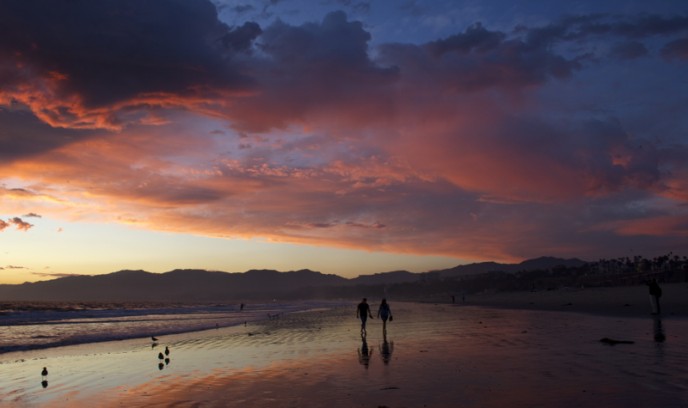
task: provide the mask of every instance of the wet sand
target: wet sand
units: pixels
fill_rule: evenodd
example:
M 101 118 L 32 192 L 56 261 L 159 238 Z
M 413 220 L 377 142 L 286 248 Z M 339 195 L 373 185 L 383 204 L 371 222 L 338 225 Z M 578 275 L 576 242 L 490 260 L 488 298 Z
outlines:
M 0 355 L 0 405 L 24 407 L 172 407 L 501 407 L 676 407 L 688 405 L 688 320 L 671 316 L 659 319 L 648 316 L 609 316 L 539 310 L 504 309 L 442 304 L 391 303 L 395 320 L 388 325 L 387 337 L 383 335 L 379 319 L 369 321 L 368 336 L 362 342 L 353 302 L 350 308 L 293 314 L 259 324 L 167 336 L 153 349 L 149 338 Z M 604 337 L 632 341 L 632 344 L 607 345 L 598 341 Z M 43 389 L 40 372 L 43 366 L 49 367 L 48 385 Z M 169 362 L 157 358 L 167 345 L 170 349 Z M 665 342 L 655 342 L 658 329 L 667 337 Z
M 633 286 L 600 288 L 566 288 L 557 290 L 530 292 L 510 292 L 473 295 L 466 297 L 464 302 L 459 296 L 457 304 L 503 308 L 575 312 L 598 315 L 636 317 L 645 317 L 651 313 L 648 288 L 644 285 Z M 661 284 L 663 293 L 660 301 L 663 316 L 669 316 L 688 317 L 688 283 Z

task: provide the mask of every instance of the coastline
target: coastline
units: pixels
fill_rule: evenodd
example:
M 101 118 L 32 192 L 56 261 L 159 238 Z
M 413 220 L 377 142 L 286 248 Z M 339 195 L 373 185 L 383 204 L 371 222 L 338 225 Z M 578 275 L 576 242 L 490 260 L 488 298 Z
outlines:
M 295 313 L 257 323 L 161 337 L 158 347 L 152 347 L 149 338 L 73 346 L 4 355 L 0 361 L 0 401 L 16 407 L 72 407 L 86 406 L 115 407 L 158 407 L 181 406 L 220 407 L 477 407 L 495 408 L 504 406 L 625 407 L 683 406 L 688 402 L 688 353 L 683 346 L 688 338 L 688 323 L 683 319 L 664 319 L 662 329 L 666 334 L 666 342 L 658 343 L 652 339 L 658 320 L 647 315 L 647 306 L 641 315 L 609 316 L 604 309 L 586 313 L 559 313 L 552 307 L 561 307 L 560 296 L 546 292 L 522 297 L 531 309 L 504 307 L 521 305 L 519 296 L 482 298 L 483 305 L 422 304 L 389 301 L 395 317 L 384 335 L 379 319 L 369 320 L 368 337 L 361 339 L 353 301 L 350 307 Z M 614 304 L 619 300 L 605 290 L 588 292 L 586 288 L 571 299 L 578 302 L 606 293 L 605 304 Z M 601 337 L 629 340 L 633 344 L 614 346 L 600 344 Z M 50 371 L 46 388 L 41 387 L 40 369 L 46 365 Z M 170 349 L 169 363 L 157 357 L 168 345 Z M 376 299 L 370 302 L 376 311 Z M 478 301 L 472 296 L 466 302 Z

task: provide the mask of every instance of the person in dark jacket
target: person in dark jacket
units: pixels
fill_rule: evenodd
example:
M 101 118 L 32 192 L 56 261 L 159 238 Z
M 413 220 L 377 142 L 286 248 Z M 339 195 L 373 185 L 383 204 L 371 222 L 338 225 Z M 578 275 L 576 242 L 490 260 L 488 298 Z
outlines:
M 366 298 L 363 298 L 361 303 L 357 307 L 357 318 L 361 318 L 361 334 L 365 336 L 366 330 L 366 323 L 368 317 L 373 318 L 371 311 Z

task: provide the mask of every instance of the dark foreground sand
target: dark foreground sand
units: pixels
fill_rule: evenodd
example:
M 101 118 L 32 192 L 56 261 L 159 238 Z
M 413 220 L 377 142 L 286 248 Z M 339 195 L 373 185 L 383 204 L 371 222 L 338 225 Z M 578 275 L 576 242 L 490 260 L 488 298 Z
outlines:
M 650 308 L 649 293 L 646 285 L 620 287 L 576 289 L 572 288 L 548 291 L 528 292 L 511 292 L 475 295 L 466 297 L 465 302 L 457 298 L 458 304 L 504 308 L 576 312 L 599 315 L 635 317 L 643 317 L 650 314 Z M 663 316 L 688 317 L 688 283 L 661 284 L 663 293 L 660 302 Z
M 369 332 L 364 342 L 360 335 L 353 302 L 350 308 L 294 314 L 260 324 L 164 337 L 155 349 L 147 339 L 66 347 L 34 352 L 0 355 L 0 406 L 26 407 L 432 407 L 688 407 L 688 319 L 675 316 L 653 318 L 643 311 L 634 317 L 629 311 L 633 306 L 619 306 L 626 315 L 602 315 L 536 310 L 505 309 L 443 304 L 391 303 L 395 318 L 384 337 L 378 320 L 369 321 Z M 167 345 L 170 349 L 169 362 L 159 366 L 158 353 Z M 604 337 L 634 342 L 612 346 L 599 342 Z M 50 369 L 47 388 L 42 387 L 40 372 L 44 365 Z M 562 303 L 581 303 L 583 298 L 562 298 Z M 667 338 L 663 343 L 654 341 L 658 331 Z M 643 292 L 637 303 L 647 303 Z M 529 297 L 542 305 L 545 299 Z

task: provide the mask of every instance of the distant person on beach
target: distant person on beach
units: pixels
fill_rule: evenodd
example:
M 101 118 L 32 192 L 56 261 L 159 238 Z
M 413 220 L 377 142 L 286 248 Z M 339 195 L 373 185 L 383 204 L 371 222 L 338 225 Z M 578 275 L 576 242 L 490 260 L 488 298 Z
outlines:
M 361 322 L 361 331 L 364 335 L 366 328 L 367 317 L 373 318 L 371 311 L 366 298 L 363 298 L 361 303 L 358 304 L 357 309 L 357 318 L 360 318 Z
M 383 298 L 379 307 L 377 314 L 378 317 L 382 319 L 383 323 L 383 333 L 386 333 L 386 323 L 389 318 L 390 322 L 393 318 L 391 310 L 388 303 L 387 303 L 386 299 Z
M 661 314 L 660 299 L 662 292 L 662 288 L 658 285 L 657 281 L 654 277 L 652 280 L 647 283 L 649 290 L 650 299 L 651 305 L 651 314 L 656 315 Z

